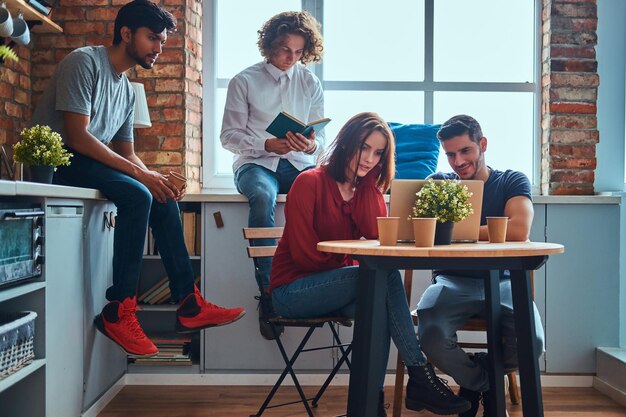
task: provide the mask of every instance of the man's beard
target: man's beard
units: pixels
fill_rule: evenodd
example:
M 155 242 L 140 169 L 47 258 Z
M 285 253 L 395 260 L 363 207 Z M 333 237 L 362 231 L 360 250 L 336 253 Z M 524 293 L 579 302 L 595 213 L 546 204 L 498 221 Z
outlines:
M 479 150 L 479 154 L 478 159 L 475 164 L 476 165 L 472 164 L 472 167 L 475 168 L 473 173 L 470 177 L 466 178 L 462 178 L 459 174 L 457 174 L 461 179 L 468 180 L 475 180 L 477 176 L 482 169 L 482 168 L 486 166 L 484 156 L 484 152 L 481 150 Z
M 127 55 L 131 57 L 135 62 L 143 68 L 146 69 L 152 69 L 154 63 L 148 63 L 146 58 L 148 55 L 144 56 L 143 58 L 139 56 L 133 41 L 128 47 L 126 51 Z

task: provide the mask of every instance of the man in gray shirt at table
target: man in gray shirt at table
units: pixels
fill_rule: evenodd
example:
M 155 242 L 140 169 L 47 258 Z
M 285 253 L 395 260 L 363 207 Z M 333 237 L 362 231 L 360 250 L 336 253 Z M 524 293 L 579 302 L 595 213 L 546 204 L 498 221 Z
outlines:
M 144 333 L 136 317 L 137 303 L 136 296 L 147 226 L 150 225 L 168 276 L 172 299 L 180 303 L 176 313 L 176 330 L 181 333 L 197 332 L 204 328 L 231 323 L 243 316 L 244 310 L 240 308 L 224 308 L 207 302 L 194 284 L 194 272 L 185 246 L 177 201 L 185 195 L 166 176 L 148 169 L 135 153 L 133 143 L 134 93 L 125 72 L 137 65 L 150 70 L 161 52 L 170 31 L 175 30 L 176 22 L 172 14 L 148 0 L 135 0 L 122 7 L 116 16 L 112 46 L 88 46 L 73 51 L 60 62 L 33 115 L 32 124 L 48 125 L 61 134 L 66 146 L 73 154 L 70 166 L 59 167 L 55 175 L 55 183 L 98 189 L 117 206 L 113 253 L 113 285 L 107 289 L 106 297 L 109 301 L 94 321 L 98 329 L 130 354 L 138 356 L 152 356 L 158 353 L 156 346 Z
M 484 282 L 481 278 L 490 271 L 457 271 L 434 271 L 433 284 L 427 288 L 417 306 L 419 321 L 419 337 L 422 349 L 432 363 L 455 380 L 460 386 L 459 395 L 472 403 L 472 408 L 459 416 L 464 417 L 475 417 L 481 398 L 485 409 L 484 416 L 489 416 L 489 403 L 493 397 L 490 392 L 486 353 L 468 355 L 457 343 L 457 331 L 471 316 L 485 316 L 486 308 Z M 457 115 L 445 122 L 437 134 L 452 169 L 455 173 L 435 173 L 430 178 L 439 179 L 484 180 L 484 188 L 480 232 L 480 240 L 488 240 L 486 216 L 505 216 L 509 218 L 506 237 L 507 241 L 528 241 L 533 215 L 530 182 L 523 173 L 511 170 L 499 171 L 486 165 L 485 156 L 487 141 L 478 122 L 472 117 L 465 115 Z M 517 351 L 509 271 L 503 271 L 500 280 L 501 319 L 504 367 L 507 372 L 517 368 Z M 544 351 L 544 335 L 538 310 L 534 305 L 536 334 L 535 341 L 538 353 Z

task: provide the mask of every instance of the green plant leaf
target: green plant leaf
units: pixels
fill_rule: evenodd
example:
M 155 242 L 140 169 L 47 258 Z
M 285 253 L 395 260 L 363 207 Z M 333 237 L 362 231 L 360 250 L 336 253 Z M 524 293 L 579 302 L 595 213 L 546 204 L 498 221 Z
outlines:
M 53 166 L 66 165 L 70 165 L 70 159 L 73 155 L 64 148 L 61 136 L 56 132 L 52 131 L 49 126 L 43 126 L 37 125 L 30 128 L 23 129 L 21 133 L 21 141 L 13 145 L 14 155 L 14 161 L 29 165 L 48 165 Z
M 473 213 L 473 208 L 469 200 L 472 194 L 465 185 L 463 185 L 457 180 L 436 180 L 429 179 L 416 194 L 416 200 L 411 213 L 411 217 L 435 217 L 439 223 L 450 222 L 458 222 L 464 219 Z

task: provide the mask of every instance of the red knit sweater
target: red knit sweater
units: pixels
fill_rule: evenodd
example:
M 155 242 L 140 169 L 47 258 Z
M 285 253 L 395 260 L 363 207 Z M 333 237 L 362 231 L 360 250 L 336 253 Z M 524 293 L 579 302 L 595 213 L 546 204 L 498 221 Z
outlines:
M 356 264 L 348 255 L 319 252 L 316 247 L 319 241 L 358 239 L 362 237 L 369 239 L 376 239 L 378 235 L 376 216 L 386 216 L 386 206 L 382 194 L 375 186 L 375 176 L 366 176 L 357 186 L 353 198 L 348 202 L 343 200 L 336 181 L 327 174 L 326 169 L 322 167 L 303 172 L 296 179 L 287 197 L 285 208 L 286 225 L 273 260 L 270 286 L 271 290 L 290 283 L 304 276 L 319 272 Z

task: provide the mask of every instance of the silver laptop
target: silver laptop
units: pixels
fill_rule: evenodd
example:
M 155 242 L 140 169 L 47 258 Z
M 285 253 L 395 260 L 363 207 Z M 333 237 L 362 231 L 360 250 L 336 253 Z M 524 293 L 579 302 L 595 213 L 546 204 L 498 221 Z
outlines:
M 390 204 L 390 217 L 400 217 L 400 224 L 398 232 L 398 242 L 414 242 L 412 225 L 408 218 L 412 212 L 412 208 L 415 202 L 416 194 L 428 180 L 403 180 L 397 179 L 392 181 L 391 187 Z M 477 180 L 461 180 L 461 183 L 467 186 L 472 195 L 470 199 L 474 213 L 470 216 L 454 225 L 452 241 L 456 243 L 465 242 L 477 242 L 479 237 L 484 182 Z

